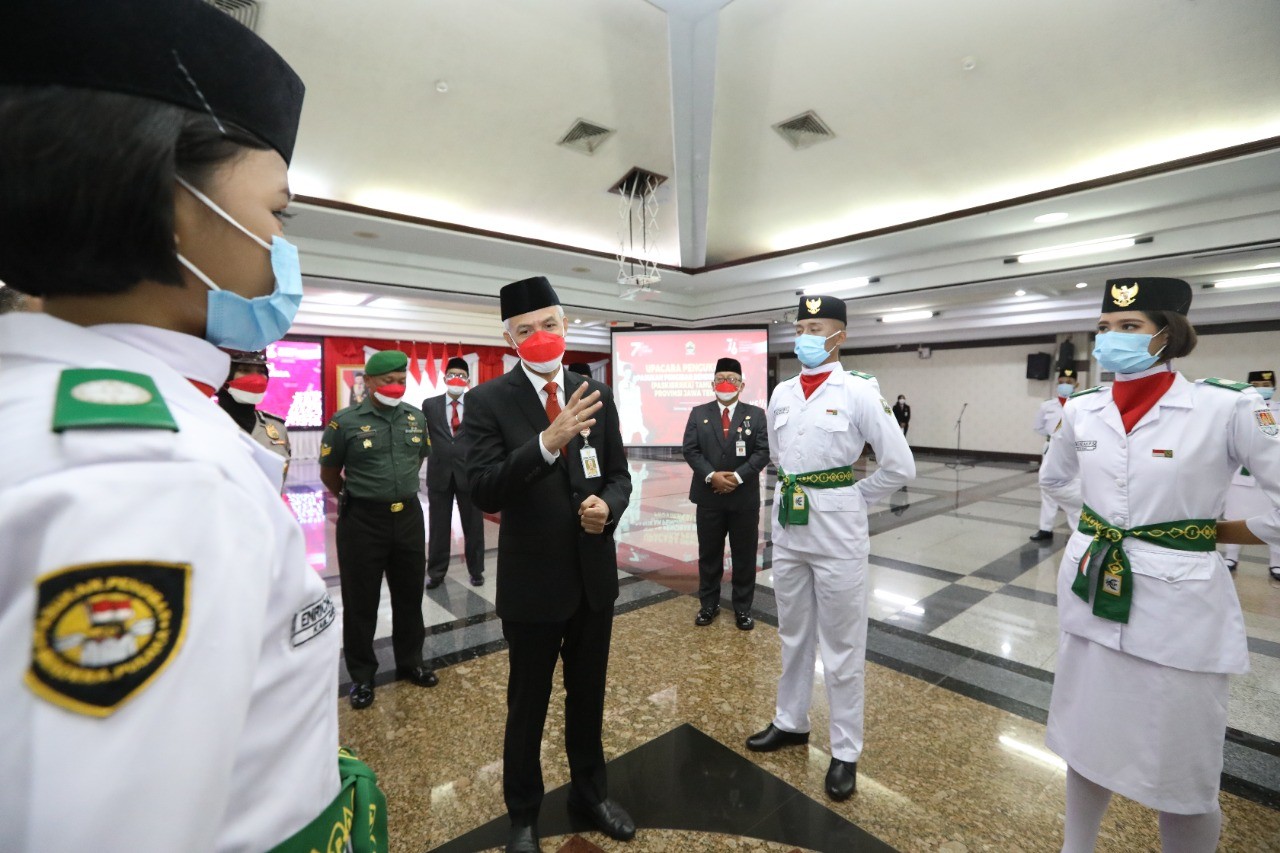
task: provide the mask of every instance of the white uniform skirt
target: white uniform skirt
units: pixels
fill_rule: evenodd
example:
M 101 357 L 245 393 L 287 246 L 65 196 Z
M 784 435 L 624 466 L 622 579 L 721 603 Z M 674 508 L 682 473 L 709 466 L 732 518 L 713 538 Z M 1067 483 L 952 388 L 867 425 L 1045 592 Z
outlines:
M 1156 810 L 1180 814 L 1201 814 L 1217 809 L 1227 717 L 1228 681 L 1227 674 L 1194 672 L 1168 667 L 1120 652 L 1071 634 L 1061 634 L 1045 744 L 1065 760 L 1070 767 L 1090 781 Z

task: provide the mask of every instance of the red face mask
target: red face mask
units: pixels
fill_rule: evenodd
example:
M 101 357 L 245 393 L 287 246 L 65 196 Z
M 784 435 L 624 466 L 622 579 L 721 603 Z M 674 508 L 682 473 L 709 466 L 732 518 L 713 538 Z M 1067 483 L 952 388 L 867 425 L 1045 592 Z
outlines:
M 468 380 L 466 377 L 458 376 L 450 376 L 445 379 L 445 385 L 454 388 L 462 388 L 464 389 L 468 387 Z
M 718 393 L 734 394 L 738 391 L 737 386 L 733 383 L 728 381 L 724 381 L 714 385 L 714 390 Z
M 228 382 L 228 387 L 248 393 L 255 394 L 264 393 L 268 387 L 268 377 L 261 374 L 254 373 L 240 376 L 235 379 Z
M 374 389 L 375 393 L 389 398 L 396 399 L 402 398 L 406 392 L 406 386 L 403 384 L 384 384 Z
M 517 347 L 517 351 L 522 360 L 532 366 L 551 365 L 548 369 L 554 369 L 565 354 L 566 342 L 564 337 L 542 330 L 538 330 L 533 333 Z

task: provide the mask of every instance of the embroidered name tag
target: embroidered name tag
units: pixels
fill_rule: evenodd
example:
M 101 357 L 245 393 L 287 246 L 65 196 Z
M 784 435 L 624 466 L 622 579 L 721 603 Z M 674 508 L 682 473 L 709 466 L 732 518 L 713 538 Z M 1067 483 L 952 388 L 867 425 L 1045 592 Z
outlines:
M 292 646 L 297 647 L 316 637 L 329 627 L 336 620 L 336 608 L 327 593 L 323 598 L 303 608 L 294 615 L 292 626 Z
M 786 407 L 781 407 L 775 410 L 771 413 L 774 417 L 782 415 L 788 414 L 790 410 L 790 406 Z
M 1097 441 L 1075 441 L 1075 449 L 1078 451 L 1091 451 L 1096 450 L 1097 445 Z

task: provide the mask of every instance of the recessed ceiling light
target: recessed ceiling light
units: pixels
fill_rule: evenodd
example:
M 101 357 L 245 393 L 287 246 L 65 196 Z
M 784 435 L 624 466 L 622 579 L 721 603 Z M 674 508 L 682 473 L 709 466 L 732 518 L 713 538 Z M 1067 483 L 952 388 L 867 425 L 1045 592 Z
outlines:
M 366 307 L 375 308 L 392 308 L 396 309 L 415 308 L 420 307 L 409 300 L 393 297 L 379 297 L 368 303 Z
M 812 271 L 821 268 L 822 264 L 814 261 L 808 261 L 800 263 L 799 268 L 804 271 Z
M 435 88 L 437 92 L 443 94 L 449 92 L 449 83 L 445 80 L 442 79 L 435 82 Z
M 575 324 L 581 324 L 582 322 L 581 318 L 575 318 L 574 321 Z
M 353 232 L 353 236 L 364 239 L 376 239 L 380 236 L 375 232 L 362 230 Z
M 1253 267 L 1255 269 L 1263 269 L 1280 267 L 1280 263 L 1261 263 L 1263 264 L 1258 264 Z
M 1134 246 L 1137 241 L 1135 237 L 1115 237 L 1036 250 L 1018 255 L 1016 259 L 1018 263 L 1032 263 L 1056 260 L 1086 255 L 1109 252 Z
M 1088 288 L 1088 282 L 1079 282 L 1074 286 L 1078 289 Z
M 1063 221 L 1069 218 L 1070 214 L 1066 212 L 1053 212 L 1034 217 L 1033 222 L 1037 224 L 1049 224 Z
M 919 310 L 917 311 L 904 311 L 888 314 L 880 318 L 882 322 L 886 323 L 907 322 L 919 320 L 929 319 L 936 315 L 930 310 Z
M 1015 296 L 1021 297 L 1026 295 L 1026 291 L 1022 289 L 1020 289 L 1015 291 Z
M 1266 284 L 1280 283 L 1280 274 L 1266 274 L 1262 275 L 1230 278 L 1216 281 L 1214 283 L 1214 288 L 1226 288 Z
M 335 291 L 304 295 L 304 301 L 329 305 L 350 306 L 361 305 L 368 298 L 367 294 L 340 292 Z

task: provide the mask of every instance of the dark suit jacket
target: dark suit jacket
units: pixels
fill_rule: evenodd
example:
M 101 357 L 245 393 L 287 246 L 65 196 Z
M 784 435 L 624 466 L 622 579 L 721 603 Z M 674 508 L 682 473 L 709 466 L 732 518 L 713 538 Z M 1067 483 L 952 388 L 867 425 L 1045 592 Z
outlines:
M 760 506 L 759 476 L 770 460 L 765 410 L 758 407 L 739 402 L 732 418 L 729 438 L 724 438 L 719 401 L 714 401 L 692 408 L 686 426 L 682 448 L 684 458 L 693 470 L 689 499 L 696 504 L 719 509 L 745 509 Z M 735 471 L 743 482 L 738 488 L 726 495 L 715 494 L 705 478 L 714 471 Z M 747 456 L 736 456 L 736 443 L 740 437 L 746 444 Z
M 468 491 L 469 487 L 461 445 L 469 424 L 470 407 L 470 390 L 463 395 L 462 425 L 457 436 L 453 436 L 449 424 L 448 394 L 443 394 L 423 400 L 422 409 L 425 416 L 433 453 L 428 458 L 426 482 L 429 489 L 448 490 L 452 476 L 459 491 Z
M 895 403 L 892 408 L 895 419 L 899 425 L 909 424 L 911 416 L 910 405 L 903 403 Z
M 544 407 L 520 363 L 509 372 L 468 392 L 463 444 L 473 503 L 484 512 L 501 512 L 498 547 L 496 612 L 504 620 L 535 622 L 566 621 L 576 610 L 584 594 L 592 611 L 610 608 L 618 595 L 617 560 L 614 530 L 629 501 L 632 486 L 612 393 L 604 384 L 564 371 L 565 399 L 586 381 L 590 391 L 600 391 L 603 404 L 588 440 L 596 452 L 602 476 L 586 479 L 581 462 L 582 437 L 575 437 L 551 466 L 545 463 L 537 436 L 549 426 Z M 591 493 L 600 496 L 610 508 L 610 520 L 603 534 L 586 534 L 577 515 L 581 502 Z

